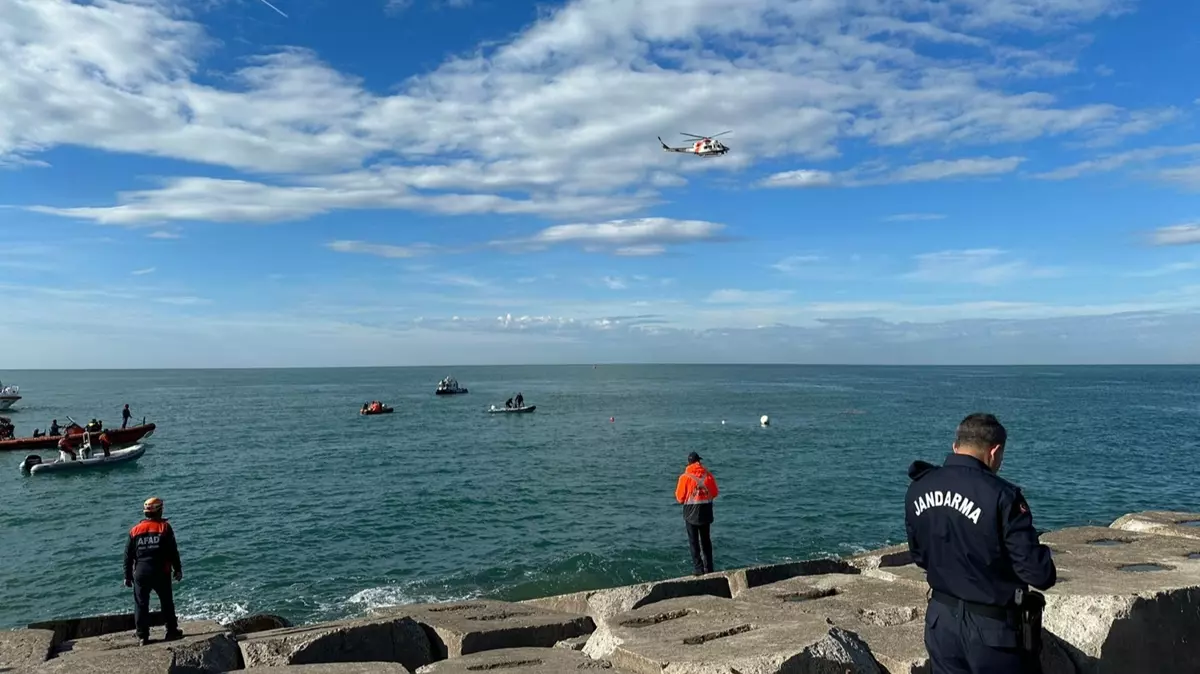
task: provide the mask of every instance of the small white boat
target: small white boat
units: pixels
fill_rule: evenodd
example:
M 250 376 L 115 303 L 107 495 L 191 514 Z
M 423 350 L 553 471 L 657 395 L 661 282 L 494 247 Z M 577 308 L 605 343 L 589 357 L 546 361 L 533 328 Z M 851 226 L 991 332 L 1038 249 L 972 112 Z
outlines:
M 23 397 L 19 393 L 19 387 L 15 386 L 5 386 L 0 381 L 0 411 L 6 410 Z
M 20 468 L 21 472 L 27 472 L 32 475 L 56 472 L 68 472 L 96 468 L 102 468 L 115 465 L 134 462 L 145 453 L 145 445 L 137 444 L 128 448 L 109 451 L 111 456 L 105 457 L 100 450 L 93 450 L 92 456 L 75 460 L 61 459 L 47 463 L 43 463 L 39 455 L 31 455 L 22 461 Z
M 498 407 L 493 404 L 487 412 L 491 414 L 509 414 L 530 413 L 535 411 L 537 405 L 507 408 Z
M 435 395 L 456 395 L 468 393 L 468 389 L 464 387 L 460 387 L 456 379 L 449 376 L 440 381 L 435 391 Z

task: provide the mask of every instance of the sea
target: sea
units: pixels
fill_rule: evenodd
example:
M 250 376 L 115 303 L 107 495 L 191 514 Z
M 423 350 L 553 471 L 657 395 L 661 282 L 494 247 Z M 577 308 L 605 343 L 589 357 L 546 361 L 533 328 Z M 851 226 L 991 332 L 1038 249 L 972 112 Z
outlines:
M 686 532 L 672 493 L 689 451 L 697 451 L 719 483 L 712 536 L 717 569 L 857 552 L 904 541 L 903 500 L 912 460 L 940 462 L 950 450 L 956 424 L 969 412 L 998 414 L 1010 435 L 1001 475 L 1023 487 L 1039 529 L 1106 524 L 1126 512 L 1149 509 L 1200 510 L 1200 367 L 917 367 L 601 365 L 585 366 L 230 370 L 0 371 L 26 397 L 7 413 L 21 436 L 69 416 L 119 426 L 122 404 L 158 426 L 136 464 L 66 475 L 21 475 L 23 451 L 0 454 L 0 627 L 18 627 L 37 620 L 132 611 L 132 597 L 121 581 L 124 543 L 146 497 L 160 496 L 179 540 L 185 576 L 175 589 L 183 618 L 226 620 L 264 611 L 301 623 L 349 617 L 383 605 L 484 597 L 515 600 L 686 575 L 690 570 Z M 520 391 L 537 410 L 521 416 L 485 413 Z M 470 393 L 437 398 L 434 386 L 444 376 L 454 376 Z M 374 399 L 396 407 L 391 415 L 359 416 L 359 408 Z

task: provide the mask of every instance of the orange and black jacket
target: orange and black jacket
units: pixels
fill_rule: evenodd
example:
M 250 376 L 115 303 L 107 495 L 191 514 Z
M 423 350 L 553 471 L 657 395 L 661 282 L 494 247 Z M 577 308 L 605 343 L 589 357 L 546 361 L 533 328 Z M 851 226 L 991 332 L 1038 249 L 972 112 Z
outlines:
M 126 580 L 131 580 L 135 577 L 166 576 L 172 571 L 182 572 L 181 562 L 173 529 L 165 519 L 144 519 L 130 530 L 124 558 L 124 574 Z
M 688 465 L 685 471 L 678 479 L 675 494 L 676 502 L 683 504 L 684 517 L 687 522 L 694 525 L 709 524 L 713 522 L 713 500 L 718 496 L 719 492 L 715 479 L 700 463 L 696 462 Z

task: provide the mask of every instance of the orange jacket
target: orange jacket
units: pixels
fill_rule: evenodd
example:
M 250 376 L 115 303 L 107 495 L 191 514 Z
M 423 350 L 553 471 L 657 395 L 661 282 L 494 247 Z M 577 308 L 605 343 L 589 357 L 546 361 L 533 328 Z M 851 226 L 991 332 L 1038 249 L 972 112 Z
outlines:
M 689 464 L 678 480 L 675 494 L 676 502 L 683 504 L 690 504 L 709 503 L 718 496 L 719 492 L 715 479 L 712 474 L 705 469 L 700 462 Z

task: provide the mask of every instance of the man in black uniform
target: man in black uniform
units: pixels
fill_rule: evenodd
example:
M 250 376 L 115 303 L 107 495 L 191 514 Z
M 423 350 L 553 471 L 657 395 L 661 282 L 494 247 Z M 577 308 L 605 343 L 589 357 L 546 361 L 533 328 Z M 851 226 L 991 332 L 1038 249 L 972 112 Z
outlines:
M 919 460 L 908 468 L 912 482 L 906 493 L 905 520 L 909 547 L 915 563 L 925 571 L 932 594 L 925 621 L 925 641 L 934 674 L 1021 674 L 1040 671 L 1037 654 L 1022 647 L 1021 618 L 1016 602 L 1018 593 L 1027 598 L 1029 585 L 1043 591 L 1056 584 L 1056 570 L 1049 547 L 1040 544 L 1028 506 L 1019 488 L 996 475 L 1002 462 L 1007 438 L 1005 429 L 994 415 L 981 413 L 968 415 L 958 427 L 953 449 L 940 468 Z
M 167 520 L 162 517 L 163 503 L 161 499 L 153 497 L 143 502 L 145 518 L 130 530 L 124 557 L 124 586 L 133 588 L 135 606 L 134 611 L 135 631 L 142 645 L 149 643 L 149 603 L 151 590 L 158 595 L 166 626 L 166 641 L 175 640 L 184 637 L 179 629 L 173 601 L 172 574 L 176 581 L 182 580 L 182 568 L 174 532 Z

